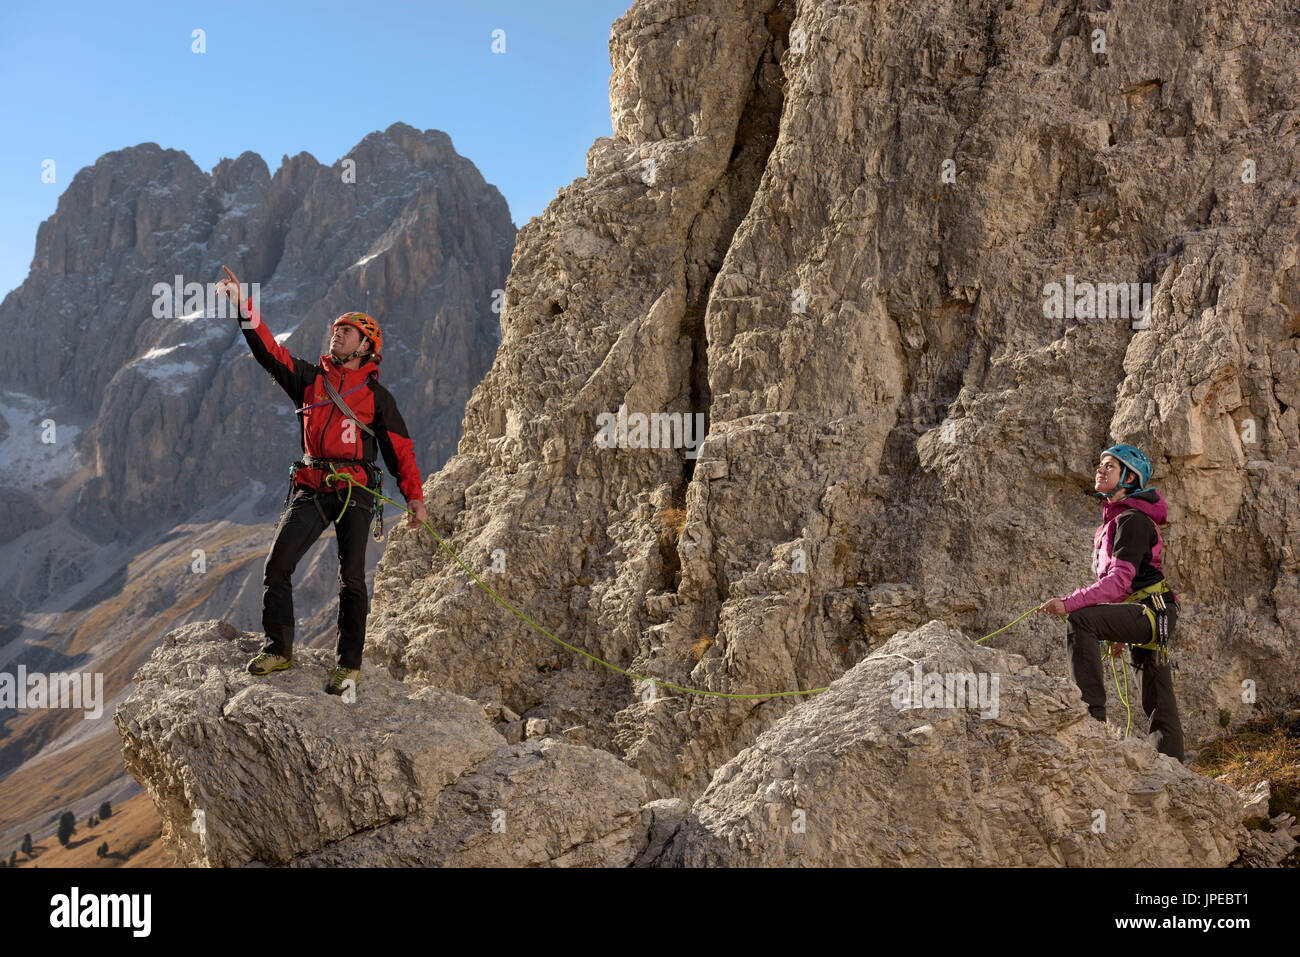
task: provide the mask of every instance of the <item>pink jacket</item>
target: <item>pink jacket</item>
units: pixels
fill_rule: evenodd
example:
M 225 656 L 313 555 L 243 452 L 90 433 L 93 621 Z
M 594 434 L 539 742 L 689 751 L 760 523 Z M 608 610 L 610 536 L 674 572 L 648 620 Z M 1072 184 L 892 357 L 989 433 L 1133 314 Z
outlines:
M 1137 590 L 1156 583 L 1164 577 L 1161 568 L 1162 541 L 1157 526 L 1166 523 L 1168 506 L 1155 488 L 1147 488 L 1118 502 L 1104 502 L 1103 521 L 1094 534 L 1093 566 L 1098 579 L 1095 583 L 1078 589 L 1064 599 L 1066 613 L 1097 604 L 1122 602 Z M 1177 601 L 1176 594 L 1170 593 L 1170 599 Z

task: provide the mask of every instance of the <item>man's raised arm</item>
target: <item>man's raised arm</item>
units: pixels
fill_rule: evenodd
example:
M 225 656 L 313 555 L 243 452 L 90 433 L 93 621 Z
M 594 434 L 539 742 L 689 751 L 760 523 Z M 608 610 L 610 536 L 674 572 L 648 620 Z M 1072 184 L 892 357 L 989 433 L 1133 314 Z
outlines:
M 277 342 L 253 304 L 251 296 L 241 299 L 243 289 L 234 275 L 227 267 L 222 266 L 227 276 L 218 283 L 217 290 L 237 306 L 241 330 L 254 358 L 288 394 L 298 407 L 303 404 L 306 389 L 315 378 L 317 366 L 293 355 Z

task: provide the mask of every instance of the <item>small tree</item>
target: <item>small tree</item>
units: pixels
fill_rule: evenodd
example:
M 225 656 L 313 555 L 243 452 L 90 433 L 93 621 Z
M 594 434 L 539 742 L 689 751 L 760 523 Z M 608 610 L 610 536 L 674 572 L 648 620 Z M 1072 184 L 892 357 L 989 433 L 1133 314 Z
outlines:
M 71 836 L 75 833 L 75 817 L 72 811 L 68 810 L 63 813 L 60 818 L 57 834 L 57 838 L 63 846 L 67 847 Z
M 104 801 L 100 806 L 98 810 L 98 816 L 101 820 L 105 820 L 111 817 L 111 809 L 109 801 Z
M 96 823 L 95 817 L 92 813 L 87 820 L 87 828 L 93 828 Z
M 20 850 L 29 858 L 33 856 L 33 847 L 30 833 L 26 833 L 23 838 Z
M 97 849 L 97 856 L 102 858 L 107 856 L 108 852 L 108 842 L 104 841 Z
M 13 851 L 10 856 L 8 860 L 8 866 L 11 868 L 16 867 L 17 859 L 17 851 Z

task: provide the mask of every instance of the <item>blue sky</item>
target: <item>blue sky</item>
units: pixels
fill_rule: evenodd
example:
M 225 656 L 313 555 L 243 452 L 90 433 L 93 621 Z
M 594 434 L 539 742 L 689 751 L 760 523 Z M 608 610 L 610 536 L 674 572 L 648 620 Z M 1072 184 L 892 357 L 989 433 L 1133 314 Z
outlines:
M 585 154 L 595 137 L 611 135 L 608 102 L 610 25 L 629 8 L 632 0 L 407 0 L 295 2 L 48 2 L 4 0 L 0 13 L 0 70 L 6 150 L 0 151 L 0 299 L 24 280 L 31 264 L 38 224 L 54 213 L 59 197 L 78 171 L 107 152 L 149 141 L 186 152 L 206 173 L 223 157 L 259 152 L 274 174 L 283 156 L 307 151 L 324 164 L 332 164 L 368 133 L 401 121 L 420 129 L 439 128 L 505 197 L 517 227 L 542 211 L 559 189 L 585 174 Z M 55 183 L 41 182 L 44 160 L 55 160 Z M 505 53 L 492 53 L 493 30 L 504 30 Z M 196 28 L 205 31 L 206 53 L 192 52 Z

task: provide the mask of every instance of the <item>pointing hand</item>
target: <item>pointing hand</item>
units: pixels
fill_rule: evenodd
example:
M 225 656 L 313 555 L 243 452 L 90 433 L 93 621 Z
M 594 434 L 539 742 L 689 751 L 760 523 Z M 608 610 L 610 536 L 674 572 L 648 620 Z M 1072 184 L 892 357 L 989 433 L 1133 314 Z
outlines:
M 223 264 L 222 268 L 227 277 L 219 281 L 216 287 L 216 292 L 220 295 L 224 295 L 235 304 L 242 318 L 250 318 L 243 314 L 242 294 L 242 288 L 234 273 Z

